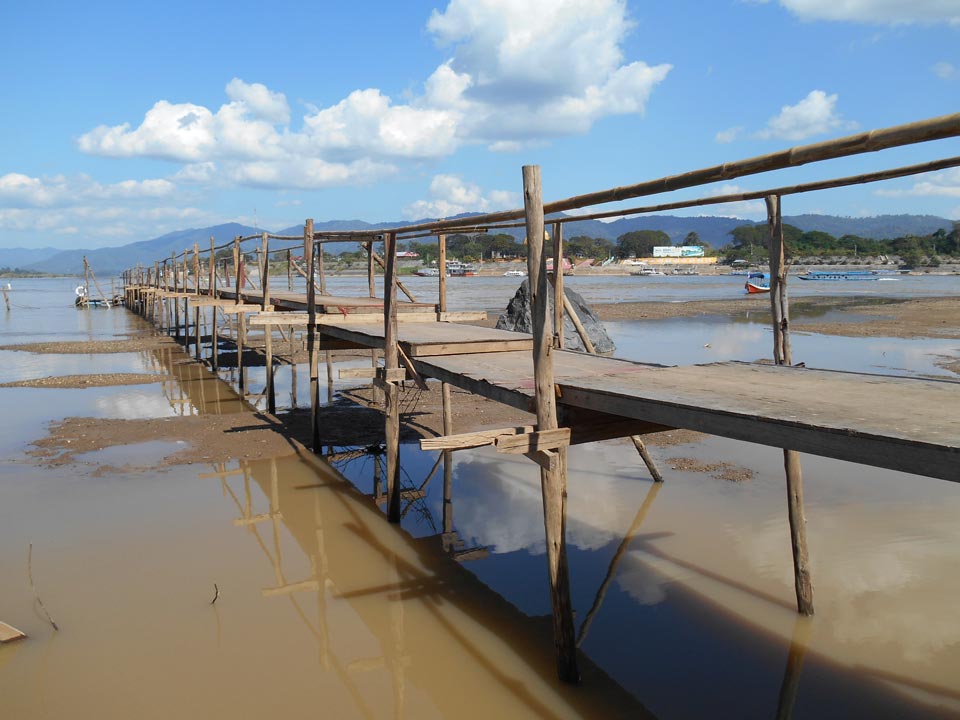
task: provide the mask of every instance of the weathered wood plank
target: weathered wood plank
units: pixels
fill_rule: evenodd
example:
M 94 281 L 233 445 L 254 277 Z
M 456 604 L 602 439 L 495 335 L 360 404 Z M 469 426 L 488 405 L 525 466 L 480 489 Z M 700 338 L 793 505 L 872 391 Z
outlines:
M 26 633 L 23 632 L 1 621 L 0 622 L 0 643 L 6 643 L 21 640 L 27 637 Z

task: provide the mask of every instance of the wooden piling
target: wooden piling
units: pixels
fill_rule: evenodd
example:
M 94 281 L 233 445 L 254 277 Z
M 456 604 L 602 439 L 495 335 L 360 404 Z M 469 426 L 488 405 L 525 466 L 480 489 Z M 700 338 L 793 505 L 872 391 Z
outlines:
M 211 368 L 215 373 L 218 369 L 218 338 L 217 315 L 218 309 L 215 304 L 210 307 L 211 319 L 210 327 L 211 349 Z M 213 298 L 217 298 L 217 281 L 215 251 L 215 240 L 213 236 L 210 237 L 208 292 L 209 297 Z
M 201 359 L 201 309 L 199 305 L 194 308 L 195 337 L 195 358 L 198 363 Z M 196 297 L 200 297 L 200 255 L 199 244 L 195 242 L 193 251 L 195 292 Z
M 173 306 L 173 321 L 174 337 L 178 342 L 180 338 L 180 311 L 179 302 L 176 294 L 179 290 L 179 271 L 175 253 L 171 250 L 171 267 L 173 275 L 173 288 L 174 296 L 171 298 Z
M 399 444 L 399 389 L 395 381 L 387 380 L 383 384 L 386 421 L 387 495 L 387 515 L 390 522 L 399 523 L 401 518 L 400 493 Z M 399 368 L 398 329 L 397 320 L 396 233 L 388 233 L 385 237 L 385 247 L 386 263 L 384 279 L 384 360 L 385 375 L 389 375 L 390 371 Z
M 784 464 L 786 476 L 789 521 L 798 612 L 806 616 L 814 615 L 812 581 L 809 564 L 803 497 L 802 470 L 798 451 L 784 448 Z M 770 246 L 770 286 L 771 308 L 774 330 L 774 360 L 777 365 L 792 364 L 792 356 L 789 340 L 789 329 L 788 308 L 786 302 L 786 270 L 779 196 L 769 195 L 766 200 Z
M 438 310 L 442 313 L 447 311 L 447 294 L 446 251 L 446 235 L 441 233 L 438 237 L 438 258 L 439 280 L 439 291 Z
M 558 676 L 563 682 L 576 683 L 580 678 L 577 662 L 565 543 L 566 505 L 566 448 L 538 453 L 536 459 L 541 466 L 541 482 L 546 542 Z M 528 272 L 532 303 L 533 355 L 537 425 L 540 431 L 556 429 L 558 425 L 552 357 L 551 319 L 547 313 L 547 298 L 548 284 L 543 256 L 544 226 L 540 166 L 524 166 L 522 172 L 528 246 Z
M 237 364 L 238 386 L 241 396 L 245 396 L 245 374 L 243 370 L 243 354 L 245 339 L 245 313 L 236 312 L 236 330 L 235 341 Z M 234 240 L 233 254 L 234 260 L 236 305 L 243 304 L 243 259 L 240 247 L 240 236 L 236 236 Z
M 555 347 L 560 349 L 564 348 L 564 327 L 563 316 L 566 300 L 564 291 L 563 268 L 563 247 L 562 224 L 557 222 L 553 224 L 554 235 L 553 242 L 553 261 L 554 317 L 553 328 L 555 341 L 554 342 Z M 575 313 L 571 313 L 571 318 L 575 324 L 579 321 Z M 590 341 L 586 337 L 586 332 L 581 332 L 585 344 Z
M 272 338 L 273 330 L 273 325 L 266 325 L 264 329 L 265 338 L 266 388 L 268 411 L 272 414 L 276 412 L 276 400 L 275 395 Z M 262 232 L 261 248 L 263 259 L 263 268 L 261 272 L 261 284 L 262 294 L 261 311 L 265 312 L 272 307 L 269 291 L 269 252 L 268 233 Z
M 306 219 L 304 230 L 304 258 L 307 269 L 306 286 L 308 318 L 307 339 L 310 385 L 311 423 L 311 445 L 313 452 L 319 453 L 323 450 L 320 445 L 318 420 L 319 400 L 318 362 L 316 342 L 316 291 L 314 275 L 314 252 L 313 219 Z

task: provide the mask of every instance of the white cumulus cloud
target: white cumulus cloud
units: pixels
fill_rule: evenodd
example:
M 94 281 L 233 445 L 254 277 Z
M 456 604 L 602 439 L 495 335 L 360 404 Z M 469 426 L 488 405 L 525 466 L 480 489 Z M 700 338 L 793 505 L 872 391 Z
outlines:
M 510 191 L 500 190 L 483 191 L 478 185 L 465 181 L 455 174 L 439 174 L 432 179 L 430 187 L 430 199 L 415 201 L 404 210 L 406 218 L 417 219 L 428 217 L 444 218 L 467 212 L 487 212 L 518 207 L 520 203 L 518 194 Z
M 425 78 L 419 91 L 399 102 L 377 87 L 358 88 L 330 106 L 309 109 L 296 127 L 285 95 L 262 84 L 234 78 L 224 88 L 228 102 L 216 109 L 187 102 L 156 101 L 136 127 L 131 122 L 101 125 L 78 137 L 77 145 L 85 153 L 114 157 L 154 157 L 185 165 L 173 178 L 189 184 L 218 182 L 284 188 L 317 188 L 335 184 L 371 182 L 399 170 L 401 166 L 450 156 L 465 144 L 482 143 L 496 151 L 514 150 L 567 134 L 588 132 L 596 121 L 611 115 L 643 115 L 653 89 L 666 78 L 672 66 L 625 59 L 621 44 L 632 27 L 625 0 L 532 0 L 526 4 L 504 0 L 451 0 L 445 9 L 432 12 L 426 29 L 450 55 Z
M 890 189 L 882 188 L 875 191 L 875 195 L 890 197 L 916 196 L 927 197 L 943 197 L 960 198 L 960 168 L 953 168 L 947 171 L 919 176 L 911 187 L 907 189 Z
M 168 197 L 176 191 L 176 184 L 166 179 L 128 180 L 104 185 L 84 175 L 69 177 L 62 175 L 40 178 L 18 173 L 8 173 L 0 177 L 0 207 L 19 208 L 69 206 L 91 201 L 153 199 Z
M 757 137 L 764 139 L 771 138 L 798 141 L 813 136 L 827 133 L 850 125 L 843 121 L 836 109 L 838 94 L 829 95 L 821 90 L 813 90 L 804 98 L 794 105 L 783 106 L 779 114 L 771 118 L 765 128 L 756 133 Z
M 960 24 L 960 5 L 954 0 L 779 0 L 779 4 L 804 20 L 848 21 L 875 24 L 922 24 L 945 23 L 956 25 Z M 761 5 L 765 0 L 744 0 Z

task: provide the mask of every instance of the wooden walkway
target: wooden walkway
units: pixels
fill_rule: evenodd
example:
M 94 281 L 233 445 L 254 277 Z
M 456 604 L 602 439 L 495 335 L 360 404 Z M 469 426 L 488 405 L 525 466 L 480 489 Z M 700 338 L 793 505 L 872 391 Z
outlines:
M 665 367 L 566 351 L 553 351 L 554 375 L 559 404 L 633 419 L 886 468 L 960 482 L 960 382 L 887 376 L 737 362 L 680 367 Z M 535 387 L 529 335 L 450 323 L 399 325 L 398 342 L 415 362 L 419 373 L 523 410 L 529 410 Z M 384 348 L 383 326 L 371 325 L 325 326 L 322 333 L 372 348 Z
M 544 204 L 539 167 L 522 168 L 524 208 L 468 218 L 432 221 L 374 232 L 367 230 L 316 233 L 311 219 L 305 220 L 302 270 L 286 248 L 288 288 L 295 268 L 307 281 L 307 293 L 270 292 L 270 234 L 233 239 L 231 273 L 212 239 L 204 274 L 198 247 L 125 273 L 127 304 L 189 343 L 189 302 L 193 302 L 196 353 L 200 360 L 202 306 L 213 305 L 234 324 L 239 387 L 244 388 L 243 356 L 247 323 L 264 327 L 268 410 L 274 410 L 272 337 L 275 326 L 306 326 L 309 359 L 313 451 L 319 452 L 318 351 L 342 348 L 370 348 L 373 366 L 382 350 L 383 366 L 369 371 L 384 395 L 387 519 L 401 521 L 399 381 L 434 377 L 442 382 L 444 437 L 431 440 L 429 447 L 446 451 L 492 444 L 502 452 L 521 452 L 540 466 L 546 548 L 558 677 L 571 683 L 579 680 L 565 543 L 567 445 L 629 435 L 658 483 L 661 479 L 639 435 L 667 428 L 682 428 L 783 448 L 789 521 L 798 612 L 813 615 L 812 584 L 807 548 L 799 451 L 958 482 L 960 476 L 960 382 L 884 376 L 792 367 L 780 196 L 870 182 L 960 166 L 960 158 L 743 194 L 597 213 L 582 219 L 674 209 L 712 202 L 764 198 L 767 209 L 774 366 L 732 362 L 688 367 L 665 367 L 563 351 L 563 313 L 567 314 L 590 353 L 592 344 L 564 293 L 562 273 L 548 278 L 546 256 L 552 248 L 554 268 L 563 261 L 563 218 L 554 216 L 549 248 L 544 218 L 552 214 L 709 184 L 836 158 L 960 136 L 960 113 L 817 143 Z M 526 231 L 532 334 L 524 335 L 465 325 L 467 313 L 446 313 L 446 234 L 502 229 L 521 217 Z M 460 435 L 453 435 L 450 385 L 536 414 L 536 425 Z M 435 234 L 438 243 L 439 303 L 416 303 L 397 276 L 398 241 Z M 322 244 L 350 239 L 366 249 L 369 297 L 338 297 L 325 294 Z M 258 240 L 257 259 L 264 290 L 245 290 L 243 279 L 250 252 L 241 252 L 242 241 Z M 217 368 L 217 311 L 211 313 L 211 367 Z M 383 269 L 383 299 L 376 298 L 375 265 Z M 220 262 L 228 281 L 218 290 Z M 553 317 L 547 314 L 552 284 Z M 207 292 L 182 292 L 206 285 Z M 383 242 L 383 259 L 373 248 Z M 300 238 L 271 236 L 284 242 Z

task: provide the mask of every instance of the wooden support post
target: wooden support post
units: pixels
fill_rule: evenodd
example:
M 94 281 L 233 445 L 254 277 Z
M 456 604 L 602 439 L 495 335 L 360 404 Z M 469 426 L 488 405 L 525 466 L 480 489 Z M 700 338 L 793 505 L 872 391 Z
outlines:
M 307 267 L 306 290 L 309 321 L 307 331 L 307 344 L 309 368 L 311 415 L 311 445 L 313 452 L 320 454 L 322 450 L 320 445 L 318 420 L 319 400 L 318 361 L 316 342 L 316 298 L 314 253 L 313 220 L 308 218 L 305 223 L 304 234 L 304 259 Z
M 201 308 L 196 305 L 194 314 L 195 332 L 195 358 L 198 363 L 201 359 L 201 325 L 200 321 L 201 315 Z M 195 296 L 199 297 L 200 293 L 200 257 L 199 244 L 195 243 L 193 252 L 194 268 Z
M 293 267 L 292 252 L 289 248 L 286 252 L 287 264 L 287 268 L 288 290 L 292 292 L 293 288 Z
M 215 305 L 210 307 L 211 317 L 210 331 L 211 341 L 211 368 L 215 373 L 218 369 L 218 345 L 217 308 Z M 211 236 L 210 241 L 208 293 L 211 298 L 217 298 L 217 280 L 215 250 L 215 238 Z
M 83 305 L 86 305 L 89 300 L 90 296 L 89 275 L 89 264 L 85 256 L 83 256 L 84 272 L 84 294 Z
M 543 255 L 544 227 L 540 166 L 523 166 L 523 185 L 528 245 L 528 272 L 532 303 L 533 355 L 536 411 L 539 430 L 554 430 L 558 425 L 552 355 L 552 319 L 547 313 L 548 283 Z M 545 467 L 541 464 L 541 482 L 547 555 L 558 675 L 563 682 L 576 683 L 580 678 L 577 661 L 565 542 L 566 504 L 566 447 L 556 450 L 556 463 L 551 462 Z
M 241 397 L 245 397 L 245 373 L 243 367 L 243 354 L 246 330 L 245 313 L 239 312 L 236 315 L 236 329 L 235 342 L 237 361 L 236 365 L 238 378 L 238 387 L 241 391 Z M 244 262 L 240 247 L 240 236 L 236 236 L 234 240 L 233 257 L 234 255 L 236 304 L 239 305 L 243 303 L 242 295 L 244 282 Z
M 784 464 L 786 475 L 788 511 L 795 579 L 795 590 L 799 614 L 809 616 L 814 614 L 812 580 L 809 565 L 809 557 L 806 536 L 806 523 L 804 511 L 802 473 L 799 452 L 784 448 Z M 786 270 L 779 196 L 774 195 L 765 197 L 768 215 L 770 271 L 771 279 L 771 308 L 774 330 L 774 360 L 777 365 L 792 365 L 792 355 L 788 337 L 789 320 L 786 299 Z
M 554 229 L 553 250 L 554 327 L 555 347 L 562 349 L 564 345 L 564 330 L 563 315 L 564 309 L 568 303 L 564 291 L 563 268 L 563 249 L 562 224 L 557 222 L 552 225 Z M 571 316 L 575 324 L 579 321 L 574 311 Z M 588 341 L 584 340 L 585 348 Z M 581 333 L 586 338 L 586 332 Z
M 171 250 L 171 267 L 173 275 L 173 291 L 175 294 L 171 299 L 173 306 L 174 319 L 173 320 L 175 340 L 179 341 L 180 337 L 180 310 L 179 301 L 176 294 L 179 290 L 179 269 L 175 253 Z
M 317 269 L 319 277 L 319 291 L 322 297 L 327 294 L 326 289 L 325 267 L 324 262 L 323 244 L 319 242 L 316 248 L 316 255 Z
M 185 351 L 189 352 L 190 340 L 190 324 L 187 299 L 185 295 L 183 298 L 177 298 L 178 304 L 182 299 L 183 308 L 183 327 L 184 347 Z M 189 291 L 189 249 L 185 249 L 183 253 L 182 276 L 182 282 L 181 293 L 184 294 Z
M 373 240 L 370 240 L 363 244 L 367 251 L 368 292 L 371 298 L 376 297 L 375 288 L 375 272 L 373 256 Z
M 446 235 L 441 233 L 438 237 L 438 259 L 439 279 L 439 293 L 438 310 L 442 313 L 447 311 L 447 295 L 446 250 Z
M 384 387 L 386 426 L 387 493 L 388 497 L 387 515 L 390 522 L 397 523 L 401 520 L 399 456 L 399 386 L 394 382 L 387 382 Z M 396 298 L 397 294 L 396 275 L 396 233 L 390 233 L 385 236 L 386 267 L 384 277 L 384 365 L 386 373 L 399 367 L 398 335 Z
M 442 519 L 443 527 L 444 550 L 453 549 L 447 539 L 453 538 L 452 467 L 452 450 L 443 450 L 442 454 L 444 478 L 443 485 L 443 514 Z M 443 436 L 449 436 L 453 434 L 451 392 L 449 383 L 441 383 L 441 388 L 443 431 Z M 441 248 L 445 243 L 445 238 L 441 235 Z M 445 259 L 445 251 L 441 256 Z
M 276 411 L 276 400 L 275 395 L 272 338 L 273 332 L 273 325 L 264 326 L 265 339 L 266 389 L 268 411 L 273 415 Z M 273 307 L 270 299 L 269 282 L 269 252 L 268 233 L 264 232 L 262 236 L 262 244 L 261 248 L 263 260 L 263 269 L 261 273 L 261 288 L 262 292 L 261 311 L 265 312 Z

